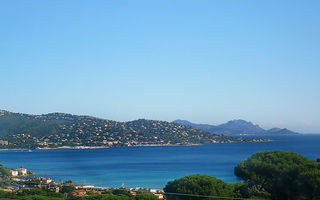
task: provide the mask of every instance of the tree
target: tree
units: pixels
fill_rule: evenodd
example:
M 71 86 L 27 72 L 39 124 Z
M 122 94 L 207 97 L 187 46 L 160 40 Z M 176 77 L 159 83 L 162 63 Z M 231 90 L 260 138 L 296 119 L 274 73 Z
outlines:
M 128 190 L 124 188 L 119 188 L 121 189 L 114 189 L 112 190 L 112 194 L 117 195 L 124 195 L 129 197 L 133 197 L 132 196 L 129 191 L 130 190 Z
M 63 183 L 68 184 L 73 184 L 73 181 L 71 180 L 67 180 Z M 61 180 L 62 180 L 62 179 L 61 178 Z
M 127 196 L 122 194 L 120 195 L 116 195 L 109 193 L 107 194 L 94 194 L 84 197 L 81 198 L 81 200 L 131 200 L 131 198 Z M 74 199 L 78 199 L 80 198 L 76 198 Z
M 191 175 L 171 181 L 165 186 L 164 190 L 168 199 L 171 200 L 181 199 L 188 200 L 203 200 L 203 198 L 194 196 L 190 196 L 170 194 L 170 193 L 189 194 L 194 195 L 217 196 L 229 197 L 233 196 L 233 192 L 234 188 L 232 184 L 223 182 L 222 180 L 207 175 L 203 175 L 195 174 L 196 175 Z
M 5 177 L 9 177 L 10 175 L 10 169 L 6 167 L 5 167 L 0 164 L 0 177 L 4 178 Z
M 140 193 L 142 194 L 138 194 L 135 196 L 135 200 L 158 200 L 159 198 L 153 194 L 151 193 Z
M 244 180 L 247 185 L 249 191 L 255 191 L 250 195 L 258 195 L 266 192 L 270 193 L 272 199 L 312 199 L 314 198 L 319 199 L 320 181 L 319 163 L 309 160 L 301 155 L 293 152 L 277 151 L 267 151 L 253 154 L 253 155 L 243 162 L 239 162 L 234 171 L 236 176 Z
M 62 185 L 61 189 L 61 193 L 66 193 L 70 194 L 71 193 L 76 189 L 72 180 L 69 180 L 65 181 Z
M 76 189 L 75 186 L 71 185 L 62 185 L 61 189 L 61 193 L 66 193 L 70 194 L 71 193 Z

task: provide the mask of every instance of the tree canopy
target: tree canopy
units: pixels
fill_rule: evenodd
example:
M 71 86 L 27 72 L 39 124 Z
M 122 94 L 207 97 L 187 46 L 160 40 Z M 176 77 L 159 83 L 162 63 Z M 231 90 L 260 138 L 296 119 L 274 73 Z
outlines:
M 200 197 L 190 196 L 183 196 L 171 194 L 170 193 L 174 193 L 187 194 L 197 195 L 216 196 L 221 196 L 228 197 L 233 196 L 233 190 L 234 188 L 232 184 L 223 182 L 222 180 L 207 175 L 203 175 L 195 174 L 196 175 L 191 175 L 168 182 L 164 189 L 165 193 L 169 193 L 166 195 L 169 200 L 178 199 L 193 200 L 204 199 Z
M 159 198 L 153 194 L 149 193 L 141 193 L 143 194 L 138 194 L 135 196 L 135 200 L 158 200 Z
M 307 199 L 320 198 L 320 178 L 319 163 L 308 159 L 299 154 L 293 152 L 277 151 L 267 151 L 263 152 L 259 152 L 254 154 L 246 160 L 238 163 L 234 171 L 236 176 L 244 180 L 250 191 L 256 191 L 257 195 L 267 192 L 271 195 L 271 199 Z

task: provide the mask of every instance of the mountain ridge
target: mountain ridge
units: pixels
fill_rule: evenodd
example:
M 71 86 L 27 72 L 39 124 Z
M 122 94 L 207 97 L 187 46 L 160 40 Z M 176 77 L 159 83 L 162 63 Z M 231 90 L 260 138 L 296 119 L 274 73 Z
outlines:
M 228 135 L 229 136 L 239 136 L 244 135 L 255 136 L 260 135 L 264 136 L 271 135 L 285 135 L 300 134 L 284 128 L 272 128 L 267 130 L 262 128 L 258 125 L 251 122 L 240 119 L 235 120 L 231 120 L 225 123 L 219 125 L 199 124 L 193 123 L 189 121 L 185 120 L 177 119 L 179 120 L 174 120 L 173 123 L 181 124 L 186 125 L 206 131 L 211 133 Z

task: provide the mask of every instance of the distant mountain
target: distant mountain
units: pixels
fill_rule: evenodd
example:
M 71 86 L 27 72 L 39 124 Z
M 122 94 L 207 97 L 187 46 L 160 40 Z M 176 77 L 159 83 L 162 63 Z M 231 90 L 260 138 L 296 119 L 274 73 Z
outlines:
M 212 143 L 239 142 L 250 142 L 267 141 L 264 139 L 249 138 L 239 137 L 231 137 L 214 134 L 192 127 L 170 122 L 162 121 L 141 119 L 127 122 L 120 122 L 88 116 L 82 116 L 63 113 L 54 113 L 39 115 L 32 115 L 20 113 L 16 113 L 0 110 L 0 140 L 4 141 L 8 141 L 9 145 L 0 145 L 0 148 L 54 148 L 64 146 L 126 146 L 149 145 L 195 144 Z
M 279 135 L 280 134 L 284 135 L 299 134 L 297 133 L 292 131 L 287 129 L 288 128 L 282 128 L 284 129 L 278 128 L 274 128 L 267 130 L 267 133 L 270 134 L 275 134 Z
M 269 130 L 266 130 L 260 127 L 260 126 L 244 120 L 239 119 L 241 120 L 232 120 L 220 125 L 215 126 L 215 125 L 202 124 L 198 124 L 192 123 L 186 120 L 176 120 L 172 122 L 175 123 L 189 126 L 206 131 L 211 133 L 228 135 L 231 136 L 236 136 L 247 135 L 251 136 L 264 135 L 284 135 L 299 134 L 297 133 L 289 130 L 285 128 L 283 129 L 277 128 L 273 128 Z

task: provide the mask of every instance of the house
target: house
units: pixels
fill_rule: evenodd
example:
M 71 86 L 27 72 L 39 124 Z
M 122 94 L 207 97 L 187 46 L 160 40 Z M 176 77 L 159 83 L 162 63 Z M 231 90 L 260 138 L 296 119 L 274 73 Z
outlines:
M 51 191 L 56 192 L 54 193 L 59 193 L 60 191 L 60 187 L 57 185 L 50 184 L 52 185 L 48 185 L 48 189 Z
M 18 176 L 19 174 L 17 170 L 10 170 L 11 176 Z
M 162 194 L 153 194 L 156 196 L 160 199 L 164 199 L 164 195 Z
M 159 189 L 150 189 L 151 194 L 152 193 L 160 199 L 164 199 L 164 193 L 163 195 L 164 191 L 165 190 Z
M 9 144 L 8 141 L 6 141 L 0 140 L 0 145 L 8 145 Z
M 38 179 L 42 182 L 40 183 L 48 184 L 52 182 L 53 180 L 49 178 L 41 177 Z
M 76 190 L 72 192 L 72 195 L 75 196 L 80 197 L 87 196 L 86 191 L 87 190 Z
M 22 167 L 18 169 L 17 170 L 20 176 L 21 175 L 27 175 L 27 169 L 26 169 Z

